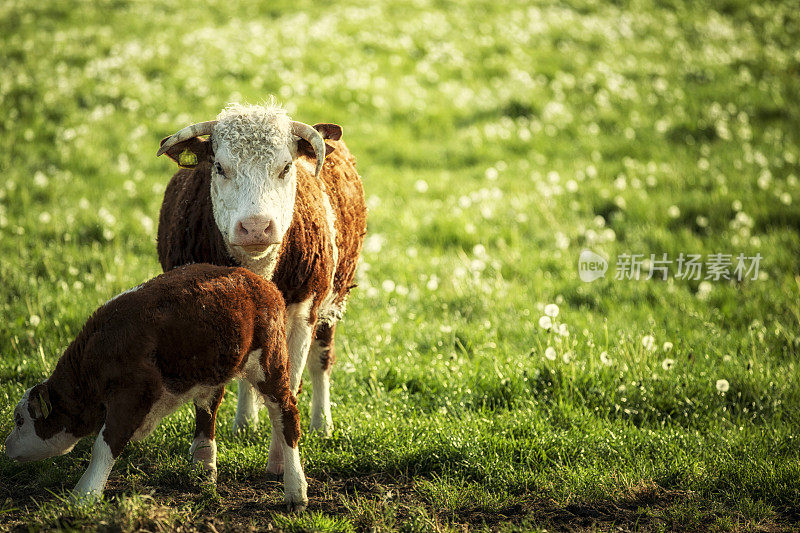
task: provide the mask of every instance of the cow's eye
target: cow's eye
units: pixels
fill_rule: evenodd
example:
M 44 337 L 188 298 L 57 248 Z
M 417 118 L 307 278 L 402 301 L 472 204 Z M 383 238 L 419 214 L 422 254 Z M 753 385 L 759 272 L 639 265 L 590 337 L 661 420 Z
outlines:
M 291 169 L 292 163 L 290 162 L 286 164 L 280 175 L 280 178 L 285 178 L 289 173 Z
M 215 161 L 214 165 L 214 169 L 218 175 L 219 175 L 224 178 L 226 178 L 225 172 L 224 171 L 220 163 Z
M 21 427 L 22 426 L 24 422 L 24 418 L 19 414 L 16 414 L 15 418 L 15 422 L 17 427 Z

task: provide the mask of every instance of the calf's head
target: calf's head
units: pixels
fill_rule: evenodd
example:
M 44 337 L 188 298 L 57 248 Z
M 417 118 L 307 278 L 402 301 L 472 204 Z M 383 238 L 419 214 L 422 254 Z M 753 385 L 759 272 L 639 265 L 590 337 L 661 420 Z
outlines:
M 316 160 L 315 174 L 319 176 L 325 157 L 333 148 L 324 142 L 323 138 L 340 139 L 341 127 L 331 124 L 318 124 L 314 127 L 291 120 L 283 109 L 275 105 L 257 106 L 231 105 L 221 112 L 215 120 L 192 125 L 163 140 L 158 155 L 165 153 L 183 167 L 190 168 L 205 163 L 211 165 L 211 180 L 210 193 L 215 221 L 232 256 L 244 264 L 266 257 L 272 250 L 275 254 L 292 221 L 297 184 L 295 161 L 299 156 L 310 156 Z M 208 134 L 208 140 L 201 139 Z
M 14 410 L 14 428 L 5 441 L 6 453 L 10 458 L 22 462 L 38 460 L 68 453 L 80 439 L 67 431 L 71 417 L 57 404 L 52 403 L 49 396 L 47 383 L 43 383 L 31 388 L 26 391 Z

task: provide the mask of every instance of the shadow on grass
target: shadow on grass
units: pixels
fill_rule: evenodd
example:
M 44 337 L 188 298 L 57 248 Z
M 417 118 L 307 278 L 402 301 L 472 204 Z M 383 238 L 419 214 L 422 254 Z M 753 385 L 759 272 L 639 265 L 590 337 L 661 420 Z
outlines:
M 678 530 L 682 531 L 733 530 L 776 531 L 790 530 L 798 517 L 771 514 L 758 521 L 747 520 L 737 511 L 687 491 L 666 490 L 651 482 L 642 482 L 620 493 L 597 499 L 571 499 L 559 502 L 536 491 L 493 494 L 476 484 L 421 478 L 394 478 L 380 473 L 365 476 L 309 478 L 309 508 L 303 516 L 287 515 L 283 504 L 282 483 L 274 476 L 251 479 L 246 482 L 220 480 L 216 487 L 190 480 L 155 486 L 132 484 L 118 476 L 109 483 L 105 501 L 90 508 L 75 506 L 51 489 L 26 487 L 21 493 L 6 484 L 2 489 L 4 502 L 0 503 L 0 530 L 97 528 L 105 530 L 246 531 L 272 529 L 291 531 L 325 530 L 336 531 L 388 530 L 425 531 L 456 529 L 517 531 L 542 528 L 559 531 L 601 530 L 648 531 Z

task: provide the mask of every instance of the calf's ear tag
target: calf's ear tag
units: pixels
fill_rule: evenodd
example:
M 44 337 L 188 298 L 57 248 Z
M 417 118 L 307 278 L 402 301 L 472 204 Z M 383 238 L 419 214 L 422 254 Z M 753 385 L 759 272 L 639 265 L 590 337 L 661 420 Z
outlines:
M 185 168 L 190 168 L 196 166 L 198 163 L 198 159 L 196 154 L 187 148 L 179 154 L 178 161 L 178 166 Z
M 51 411 L 51 408 L 48 401 L 45 400 L 41 392 L 38 395 L 39 402 L 40 404 L 40 408 L 44 418 L 48 417 Z

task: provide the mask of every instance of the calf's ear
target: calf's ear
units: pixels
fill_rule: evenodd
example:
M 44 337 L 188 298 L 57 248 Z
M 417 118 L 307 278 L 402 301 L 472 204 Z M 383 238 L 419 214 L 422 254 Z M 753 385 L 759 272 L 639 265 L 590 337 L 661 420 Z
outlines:
M 52 404 L 50 400 L 47 385 L 43 383 L 35 386 L 31 391 L 28 399 L 29 409 L 33 419 L 46 418 L 49 416 L 52 411 Z
M 323 139 L 340 140 L 342 136 L 342 129 L 339 125 L 330 123 L 318 123 L 313 126 L 320 134 Z M 297 143 L 297 149 L 298 155 L 304 155 L 313 159 L 316 157 L 313 148 L 309 142 L 303 139 L 299 139 Z M 326 156 L 333 152 L 335 149 L 333 146 L 326 142 Z
M 180 168 L 193 168 L 205 161 L 209 162 L 213 160 L 213 153 L 212 144 L 210 140 L 194 137 L 176 144 L 168 149 L 165 153 L 168 157 L 177 163 Z M 161 142 L 162 146 L 169 137 L 165 137 Z

